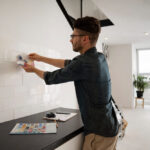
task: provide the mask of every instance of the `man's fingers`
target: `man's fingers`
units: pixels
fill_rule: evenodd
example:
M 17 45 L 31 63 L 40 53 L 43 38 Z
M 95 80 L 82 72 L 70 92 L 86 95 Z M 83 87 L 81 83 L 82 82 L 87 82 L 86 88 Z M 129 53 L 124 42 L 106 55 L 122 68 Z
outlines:
M 37 60 L 38 56 L 37 54 L 33 53 L 32 53 L 28 55 L 29 58 L 33 60 Z
M 37 54 L 35 53 L 30 53 L 29 56 L 33 56 Z
M 33 66 L 26 63 L 25 62 L 24 66 L 21 67 L 27 72 L 33 72 Z
M 30 67 L 30 65 L 26 63 L 22 66 L 24 69 L 25 69 L 29 67 Z
M 24 66 L 21 67 L 26 71 L 26 67 Z
M 34 53 L 32 53 L 27 56 L 30 58 L 34 58 L 36 54 Z

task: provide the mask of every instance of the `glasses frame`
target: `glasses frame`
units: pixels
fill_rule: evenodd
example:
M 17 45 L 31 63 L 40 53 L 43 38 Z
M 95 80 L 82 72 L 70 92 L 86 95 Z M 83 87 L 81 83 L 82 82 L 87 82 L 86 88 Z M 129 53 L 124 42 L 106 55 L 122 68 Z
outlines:
M 85 35 L 77 35 L 74 34 L 70 35 L 70 37 L 71 39 L 75 37 L 76 36 L 87 36 Z

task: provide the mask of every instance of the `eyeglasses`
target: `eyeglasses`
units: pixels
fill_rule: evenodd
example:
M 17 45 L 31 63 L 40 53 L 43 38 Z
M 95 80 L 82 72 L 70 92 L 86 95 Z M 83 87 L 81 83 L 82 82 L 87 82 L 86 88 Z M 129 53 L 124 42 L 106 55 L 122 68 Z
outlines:
M 74 38 L 76 36 L 87 36 L 85 35 L 76 35 L 72 34 L 71 36 L 70 34 L 70 38 Z

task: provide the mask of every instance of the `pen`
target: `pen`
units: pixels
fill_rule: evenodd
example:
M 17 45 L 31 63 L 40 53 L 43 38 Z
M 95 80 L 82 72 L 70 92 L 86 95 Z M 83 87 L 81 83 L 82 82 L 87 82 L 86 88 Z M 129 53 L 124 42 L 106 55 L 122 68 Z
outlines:
M 66 114 L 67 115 L 71 113 L 67 112 L 56 112 L 56 114 Z
M 56 120 L 53 121 L 56 123 L 56 127 L 58 128 L 58 124 Z

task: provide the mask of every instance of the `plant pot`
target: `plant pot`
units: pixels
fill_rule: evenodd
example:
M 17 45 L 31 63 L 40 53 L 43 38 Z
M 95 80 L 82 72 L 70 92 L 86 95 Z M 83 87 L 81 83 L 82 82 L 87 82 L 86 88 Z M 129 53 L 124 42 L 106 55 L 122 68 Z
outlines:
M 137 95 L 137 98 L 142 98 L 143 96 L 144 91 L 136 91 Z

